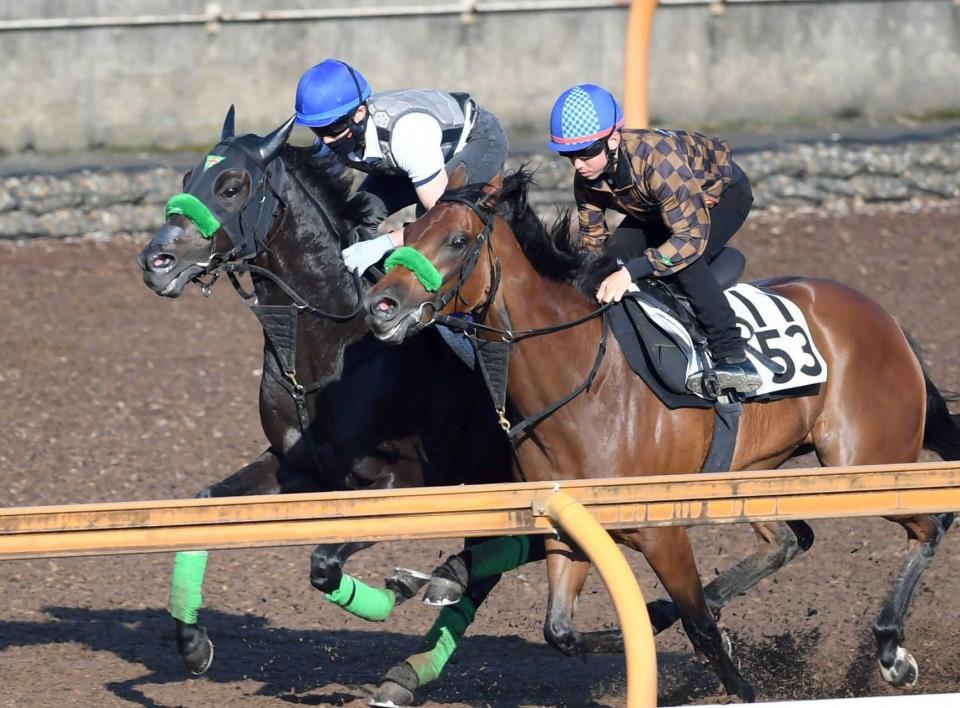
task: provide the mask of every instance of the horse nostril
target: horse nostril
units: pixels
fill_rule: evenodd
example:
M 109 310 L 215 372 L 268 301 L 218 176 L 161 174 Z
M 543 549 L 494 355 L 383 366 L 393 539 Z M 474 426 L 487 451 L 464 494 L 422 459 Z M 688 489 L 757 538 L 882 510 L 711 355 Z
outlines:
M 383 296 L 375 302 L 372 308 L 372 312 L 378 319 L 389 320 L 394 316 L 399 306 L 398 302 L 389 296 Z

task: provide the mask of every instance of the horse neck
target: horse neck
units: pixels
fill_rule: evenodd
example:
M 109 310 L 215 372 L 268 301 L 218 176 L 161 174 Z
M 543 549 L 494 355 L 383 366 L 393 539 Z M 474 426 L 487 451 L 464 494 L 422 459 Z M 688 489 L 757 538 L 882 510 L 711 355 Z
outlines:
M 515 331 L 545 328 L 569 322 L 587 315 L 597 306 L 587 301 L 572 285 L 557 282 L 540 275 L 528 260 L 512 232 L 501 220 L 493 233 L 496 256 L 500 259 L 502 271 L 500 287 L 485 321 L 493 327 Z M 511 349 L 508 391 L 515 404 L 526 413 L 541 409 L 568 393 L 581 383 L 589 372 L 596 358 L 601 336 L 601 317 L 560 332 L 525 339 Z
M 334 213 L 321 213 L 320 208 L 291 175 L 290 168 L 282 190 L 284 203 L 283 214 L 267 235 L 267 248 L 253 263 L 274 274 L 310 305 L 324 311 L 342 314 L 350 313 L 357 305 L 357 294 L 354 280 L 344 266 L 341 251 L 341 235 L 355 225 L 343 221 Z M 260 277 L 255 279 L 255 287 L 260 305 L 291 305 L 291 299 L 270 278 Z
M 282 191 L 284 203 L 283 215 L 267 236 L 267 249 L 254 260 L 254 264 L 269 271 L 281 280 L 309 305 L 322 311 L 345 316 L 356 309 L 359 295 L 353 279 L 343 264 L 339 230 L 353 227 L 333 214 L 325 215 L 320 213 L 318 206 L 290 176 L 288 168 L 288 176 Z M 361 315 L 344 321 L 303 312 L 297 328 L 296 359 L 302 382 L 320 380 L 336 375 L 340 369 L 345 348 L 364 337 L 367 329 Z M 254 281 L 258 304 L 264 306 L 292 305 L 293 301 L 275 282 L 259 275 Z

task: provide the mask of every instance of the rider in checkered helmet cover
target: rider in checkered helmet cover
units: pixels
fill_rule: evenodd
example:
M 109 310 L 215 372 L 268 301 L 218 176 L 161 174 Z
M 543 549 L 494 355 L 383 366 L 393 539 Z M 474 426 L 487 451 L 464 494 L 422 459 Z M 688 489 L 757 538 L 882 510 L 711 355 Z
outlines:
M 622 109 L 610 91 L 592 84 L 580 84 L 569 89 L 558 97 L 551 114 L 549 148 L 569 159 L 575 168 L 574 191 L 578 212 L 580 245 L 584 250 L 609 256 L 610 271 L 597 290 L 599 302 L 619 301 L 634 280 L 659 277 L 681 286 L 706 334 L 717 374 L 739 392 L 755 391 L 762 382 L 755 367 L 747 358 L 733 311 L 708 265 L 745 221 L 753 201 L 749 180 L 732 158 L 729 144 L 723 140 L 685 131 L 625 128 Z M 611 234 L 604 219 L 607 208 L 627 215 L 618 228 Z

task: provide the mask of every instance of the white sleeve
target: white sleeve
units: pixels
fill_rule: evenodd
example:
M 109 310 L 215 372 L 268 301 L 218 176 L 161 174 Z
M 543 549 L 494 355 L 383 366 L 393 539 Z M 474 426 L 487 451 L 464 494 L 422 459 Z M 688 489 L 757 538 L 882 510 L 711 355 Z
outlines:
M 444 160 L 441 148 L 442 132 L 439 122 L 430 114 L 419 112 L 414 112 L 405 115 L 398 119 L 392 131 L 390 148 L 397 166 L 407 174 L 416 188 L 427 183 L 444 169 Z

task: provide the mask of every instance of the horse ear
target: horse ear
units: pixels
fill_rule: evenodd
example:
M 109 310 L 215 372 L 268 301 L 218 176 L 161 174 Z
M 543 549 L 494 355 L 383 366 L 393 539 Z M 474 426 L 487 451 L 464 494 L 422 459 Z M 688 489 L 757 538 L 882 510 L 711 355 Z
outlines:
M 478 201 L 478 206 L 487 211 L 494 211 L 498 205 L 500 201 L 503 185 L 503 177 L 502 170 L 481 189 L 482 195 Z
M 235 107 L 232 103 L 225 118 L 221 134 L 221 142 L 233 137 L 235 134 Z
M 287 140 L 292 130 L 296 116 L 294 115 L 289 118 L 286 122 L 268 135 L 261 139 L 258 152 L 262 163 L 266 164 L 272 161 L 278 155 L 280 150 Z
M 466 185 L 467 177 L 467 170 L 465 164 L 461 161 L 458 165 L 449 179 L 447 184 L 446 191 L 454 191 L 462 188 Z

